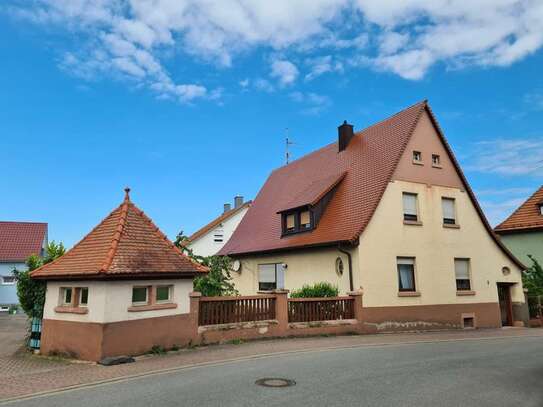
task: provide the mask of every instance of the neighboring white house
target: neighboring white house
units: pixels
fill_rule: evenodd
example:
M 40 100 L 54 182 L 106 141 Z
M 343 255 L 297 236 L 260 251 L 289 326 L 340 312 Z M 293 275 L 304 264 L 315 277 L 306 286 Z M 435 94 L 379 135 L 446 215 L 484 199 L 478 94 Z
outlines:
M 21 271 L 27 270 L 26 261 L 30 255 L 35 254 L 42 257 L 47 245 L 47 223 L 0 221 L 0 312 L 8 311 L 10 306 L 19 304 L 16 289 L 16 281 L 12 271 L 15 269 Z
M 194 254 L 202 256 L 208 256 L 216 254 L 226 243 L 230 238 L 250 207 L 252 201 L 243 202 L 243 196 L 235 196 L 233 209 L 229 203 L 224 204 L 224 210 L 222 214 L 194 233 L 189 238 L 190 243 L 186 247 L 192 250 Z

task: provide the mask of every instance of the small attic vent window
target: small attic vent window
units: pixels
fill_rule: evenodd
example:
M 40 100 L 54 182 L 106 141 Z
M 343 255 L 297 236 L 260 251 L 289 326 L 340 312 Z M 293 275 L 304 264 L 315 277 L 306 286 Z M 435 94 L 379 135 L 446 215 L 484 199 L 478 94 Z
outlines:
M 436 154 L 432 154 L 432 165 L 435 167 L 439 167 L 441 166 L 440 155 Z
M 413 151 L 413 162 L 418 163 L 422 163 L 422 153 L 419 151 Z

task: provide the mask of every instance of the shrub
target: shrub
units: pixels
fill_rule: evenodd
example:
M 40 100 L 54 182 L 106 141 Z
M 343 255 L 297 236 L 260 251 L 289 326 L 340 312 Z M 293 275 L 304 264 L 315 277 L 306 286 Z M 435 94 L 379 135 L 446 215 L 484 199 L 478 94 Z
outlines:
M 329 297 L 333 297 L 338 296 L 339 292 L 338 287 L 331 284 L 327 282 L 320 282 L 313 285 L 305 285 L 300 289 L 291 291 L 291 298 L 306 298 Z
M 166 349 L 163 346 L 159 345 L 155 345 L 151 348 L 150 352 L 151 354 L 158 355 L 162 355 L 166 353 Z

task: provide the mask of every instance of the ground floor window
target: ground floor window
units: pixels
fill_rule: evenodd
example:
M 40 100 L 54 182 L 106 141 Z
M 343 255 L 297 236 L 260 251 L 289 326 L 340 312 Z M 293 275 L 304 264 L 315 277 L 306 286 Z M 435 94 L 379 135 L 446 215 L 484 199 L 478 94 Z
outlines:
M 156 302 L 159 303 L 164 303 L 169 302 L 171 301 L 172 293 L 172 288 L 174 288 L 170 285 L 167 285 L 163 286 L 157 286 L 156 291 Z
M 144 286 L 136 286 L 132 288 L 132 303 L 135 305 L 144 305 L 148 303 L 148 287 Z
M 455 267 L 455 271 L 456 285 L 457 291 L 467 291 L 471 290 L 470 271 L 470 260 L 468 259 L 455 258 L 454 261 Z
M 284 289 L 284 265 L 281 263 L 273 263 L 271 264 L 262 264 L 258 265 L 259 279 L 259 290 L 263 291 L 267 291 L 275 289 Z
M 411 257 L 397 257 L 397 266 L 399 285 L 399 291 L 403 292 L 408 291 L 416 291 L 415 282 L 415 258 Z

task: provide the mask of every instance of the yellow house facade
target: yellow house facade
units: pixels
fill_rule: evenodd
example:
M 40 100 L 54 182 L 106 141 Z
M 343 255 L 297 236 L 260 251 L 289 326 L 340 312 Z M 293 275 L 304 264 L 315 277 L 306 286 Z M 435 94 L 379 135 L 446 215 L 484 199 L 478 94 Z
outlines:
M 352 136 L 345 146 L 340 125 L 338 142 L 273 172 L 235 233 L 222 251 L 237 260 L 233 280 L 242 296 L 273 288 L 299 289 L 302 285 L 325 281 L 337 286 L 341 294 L 362 288 L 365 320 L 380 330 L 451 327 L 498 327 L 504 325 L 521 325 L 526 318 L 521 274 L 524 267 L 497 239 L 485 218 L 427 103 L 422 102 Z M 339 183 L 330 182 L 326 172 L 341 174 Z

